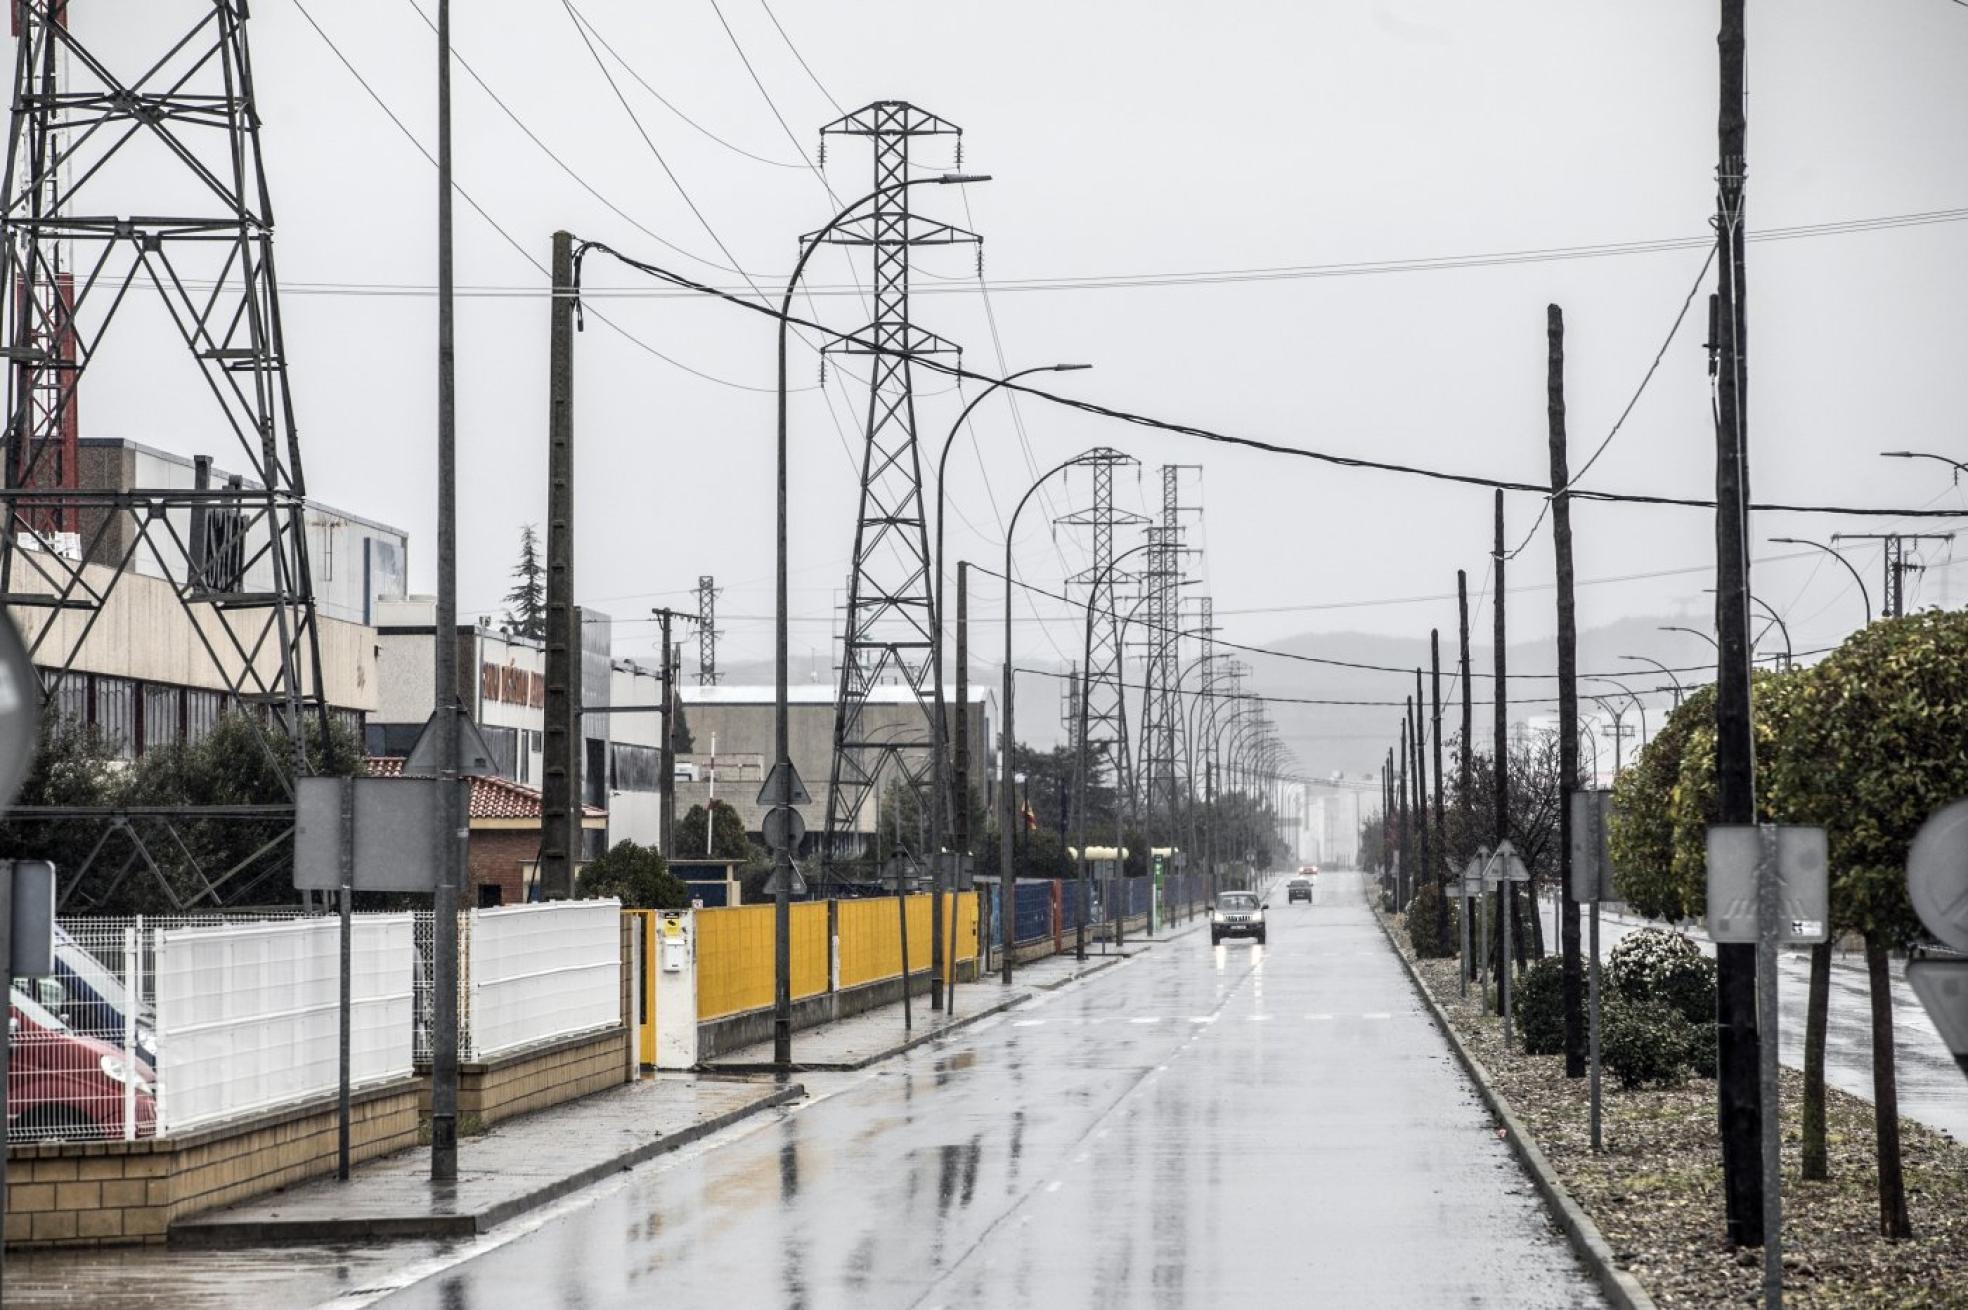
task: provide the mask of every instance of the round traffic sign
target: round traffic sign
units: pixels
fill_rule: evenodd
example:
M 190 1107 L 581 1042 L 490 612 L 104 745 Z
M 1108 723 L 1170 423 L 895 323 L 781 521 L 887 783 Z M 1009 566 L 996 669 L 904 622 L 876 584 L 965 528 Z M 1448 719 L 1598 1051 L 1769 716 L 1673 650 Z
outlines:
M 11 621 L 0 617 L 0 810 L 11 804 L 32 763 L 37 748 L 41 687 L 25 646 Z
M 803 818 L 797 809 L 791 806 L 779 806 L 768 811 L 763 822 L 763 835 L 768 847 L 773 850 L 784 849 L 797 852 L 806 830 Z
M 1968 951 L 1968 798 L 1947 805 L 1928 817 L 1910 847 L 1907 865 L 1907 882 L 1910 901 L 1922 923 L 1939 941 L 1957 951 Z

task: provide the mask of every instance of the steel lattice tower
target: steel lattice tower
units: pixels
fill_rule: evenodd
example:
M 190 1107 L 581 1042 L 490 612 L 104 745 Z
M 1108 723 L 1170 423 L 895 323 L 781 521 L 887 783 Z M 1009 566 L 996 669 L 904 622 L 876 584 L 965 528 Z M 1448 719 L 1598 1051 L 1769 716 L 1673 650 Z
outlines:
M 873 199 L 864 216 L 839 225 L 825 239 L 833 243 L 868 248 L 873 256 L 873 322 L 828 346 L 830 352 L 866 357 L 870 373 L 857 511 L 835 714 L 823 859 L 829 878 L 841 859 L 858 856 L 857 819 L 890 762 L 919 790 L 933 764 L 929 747 L 942 674 L 931 657 L 934 601 L 913 394 L 911 356 L 956 352 L 956 346 L 910 320 L 910 252 L 914 247 L 976 242 L 975 234 L 912 214 L 908 190 L 897 185 L 908 178 L 910 142 L 919 136 L 961 136 L 961 129 L 904 101 L 877 101 L 822 127 L 822 136 L 867 136 L 873 146 Z M 869 691 L 886 680 L 909 686 L 923 717 L 916 736 L 871 733 L 864 719 Z
M 1176 740 L 1175 711 L 1176 695 L 1178 607 L 1176 603 L 1180 578 L 1180 529 L 1166 513 L 1163 522 L 1148 529 L 1153 544 L 1148 553 L 1150 562 L 1141 579 L 1147 596 L 1146 668 L 1141 731 L 1144 812 L 1149 816 L 1175 816 Z
M 721 632 L 715 627 L 716 616 L 715 612 L 717 592 L 712 575 L 700 575 L 696 590 L 698 609 L 697 623 L 699 640 L 697 681 L 700 686 L 718 685 L 719 677 L 716 665 L 716 641 Z
M 1114 570 L 1114 528 L 1146 524 L 1147 518 L 1129 511 L 1116 511 L 1113 501 L 1113 465 L 1102 463 L 1093 467 L 1093 504 L 1059 520 L 1062 524 L 1091 528 L 1092 544 L 1090 566 L 1066 581 L 1089 588 L 1086 601 L 1091 617 L 1091 640 L 1087 645 L 1088 661 L 1079 689 L 1085 703 L 1088 788 L 1097 783 L 1104 770 L 1110 770 L 1118 790 L 1131 784 L 1125 716 L 1123 678 L 1124 656 L 1120 640 L 1120 620 L 1116 600 L 1117 584 L 1133 580 L 1131 573 Z M 1073 741 L 1079 727 L 1076 715 L 1068 735 Z
M 301 724 L 326 712 L 305 536 L 305 489 L 287 374 L 272 249 L 273 227 L 245 27 L 247 0 L 153 0 L 146 13 L 183 11 L 154 49 L 94 48 L 69 28 L 67 0 L 15 0 L 14 110 L 0 215 L 6 286 L 0 304 L 8 360 L 0 596 L 33 655 L 50 701 L 139 559 L 163 571 L 185 612 L 186 642 L 203 651 L 232 708 L 244 710 L 287 775 L 307 769 Z M 129 304 L 161 304 L 192 368 L 216 402 L 208 411 L 237 442 L 228 486 L 82 490 L 75 462 L 77 391 Z M 102 813 L 17 814 L 17 818 L 101 823 L 105 842 L 119 832 L 149 866 L 170 818 Z M 197 900 L 244 893 L 284 864 L 289 844 L 268 842 L 268 860 L 205 879 Z M 186 810 L 180 820 L 239 817 Z M 106 13 L 97 31 L 126 36 Z

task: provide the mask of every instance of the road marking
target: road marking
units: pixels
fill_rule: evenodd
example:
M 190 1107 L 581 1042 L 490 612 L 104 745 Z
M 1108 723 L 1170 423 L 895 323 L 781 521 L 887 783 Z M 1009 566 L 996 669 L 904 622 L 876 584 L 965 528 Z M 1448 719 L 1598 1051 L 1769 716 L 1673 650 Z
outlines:
M 1259 1021 L 1268 1021 L 1272 1016 L 1268 1014 L 1253 1014 L 1246 1017 L 1248 1021 L 1256 1022 Z
M 1386 1020 L 1392 1017 L 1389 1012 L 1369 1012 L 1361 1014 L 1361 1018 L 1369 1020 Z
M 1216 1021 L 1216 1016 L 1212 1015 L 1205 1016 L 1190 1016 L 1189 1022 L 1200 1025 L 1212 1023 Z
M 1041 1025 L 1045 1023 L 1046 1019 L 1022 1019 L 1013 1021 L 1010 1026 L 1019 1027 L 1028 1027 Z
M 1054 1180 L 1046 1186 L 1045 1191 L 1049 1194 L 1055 1193 L 1060 1190 L 1062 1184 L 1062 1180 Z
M 1160 1016 L 1150 1016 L 1146 1017 L 1136 1017 L 1129 1020 L 1134 1024 L 1152 1024 L 1160 1022 Z

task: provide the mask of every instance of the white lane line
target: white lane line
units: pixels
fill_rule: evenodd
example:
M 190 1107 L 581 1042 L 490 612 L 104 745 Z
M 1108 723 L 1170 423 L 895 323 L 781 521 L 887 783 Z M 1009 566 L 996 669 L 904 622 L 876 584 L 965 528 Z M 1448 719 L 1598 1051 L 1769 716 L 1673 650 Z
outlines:
M 1269 1014 L 1253 1014 L 1246 1017 L 1247 1021 L 1257 1022 L 1260 1021 L 1268 1021 L 1273 1017 Z
M 1361 1019 L 1372 1020 L 1386 1020 L 1392 1017 L 1389 1012 L 1368 1012 L 1361 1015 Z
M 1133 1017 L 1129 1022 L 1136 1024 L 1152 1024 L 1160 1022 L 1160 1016 Z
M 1011 1026 L 1016 1027 L 1025 1027 L 1038 1026 L 1048 1022 L 1044 1019 L 1021 1019 L 1012 1021 Z
M 1216 1016 L 1211 1015 L 1205 1016 L 1191 1016 L 1189 1020 L 1192 1024 L 1203 1025 L 1212 1023 L 1216 1021 Z
M 1055 1193 L 1060 1190 L 1062 1184 L 1062 1180 L 1054 1180 L 1046 1186 L 1045 1191 L 1049 1194 Z

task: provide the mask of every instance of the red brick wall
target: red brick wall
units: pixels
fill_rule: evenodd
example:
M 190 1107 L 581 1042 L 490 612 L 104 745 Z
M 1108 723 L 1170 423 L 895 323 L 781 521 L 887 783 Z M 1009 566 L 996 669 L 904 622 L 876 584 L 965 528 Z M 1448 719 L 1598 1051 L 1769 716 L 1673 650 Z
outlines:
M 526 829 L 476 830 L 471 832 L 468 845 L 468 859 L 472 887 L 468 894 L 467 905 L 478 905 L 478 884 L 495 884 L 502 887 L 504 904 L 517 904 L 524 900 L 521 864 L 538 859 L 540 840 L 538 828 Z

